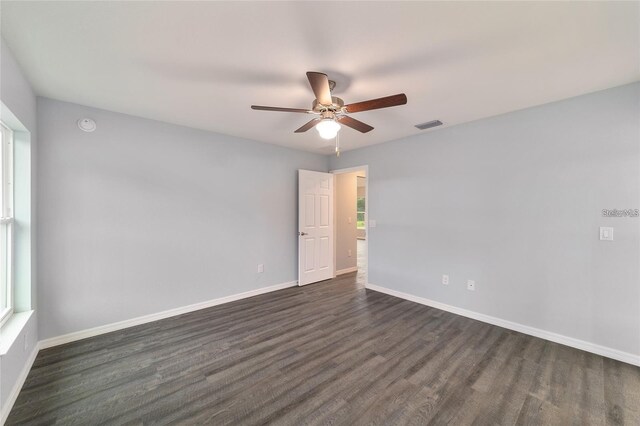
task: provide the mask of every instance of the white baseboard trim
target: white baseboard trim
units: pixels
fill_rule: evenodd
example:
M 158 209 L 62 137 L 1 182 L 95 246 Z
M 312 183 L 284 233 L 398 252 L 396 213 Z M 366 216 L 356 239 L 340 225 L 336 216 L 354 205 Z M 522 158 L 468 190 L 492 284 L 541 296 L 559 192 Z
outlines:
M 15 402 L 29 373 L 39 351 L 39 344 L 36 343 L 24 366 L 5 403 L 0 412 L 0 425 L 4 425 Z
M 336 276 L 354 272 L 356 272 L 358 271 L 358 267 L 357 266 L 355 267 L 347 268 L 339 270 L 336 271 Z
M 187 313 L 255 296 L 295 286 L 297 285 L 297 281 L 291 281 L 257 289 L 220 298 L 168 310 L 127 320 L 96 327 L 51 338 L 40 341 L 40 349 L 43 349 L 99 335 L 143 324 Z
M 582 350 L 637 366 L 640 366 L 640 356 L 578 339 L 506 320 L 472 311 L 413 295 L 394 290 L 369 283 L 367 283 L 366 288 L 400 298 L 473 319 L 543 339 Z

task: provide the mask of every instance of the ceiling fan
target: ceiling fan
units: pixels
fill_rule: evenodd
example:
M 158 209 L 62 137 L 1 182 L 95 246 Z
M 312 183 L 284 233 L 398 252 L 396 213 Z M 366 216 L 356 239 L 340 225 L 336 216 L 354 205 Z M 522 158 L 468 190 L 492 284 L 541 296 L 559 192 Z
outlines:
M 323 139 L 330 139 L 335 138 L 342 124 L 363 133 L 371 131 L 373 127 L 351 117 L 347 114 L 407 104 L 407 98 L 405 94 L 399 94 L 345 105 L 341 98 L 331 95 L 336 83 L 328 78 L 326 74 L 317 72 L 307 72 L 306 74 L 316 98 L 313 102 L 311 109 L 288 108 L 252 105 L 251 108 L 256 110 L 290 112 L 299 113 L 313 114 L 318 116 L 297 129 L 294 133 L 301 133 L 315 127 Z

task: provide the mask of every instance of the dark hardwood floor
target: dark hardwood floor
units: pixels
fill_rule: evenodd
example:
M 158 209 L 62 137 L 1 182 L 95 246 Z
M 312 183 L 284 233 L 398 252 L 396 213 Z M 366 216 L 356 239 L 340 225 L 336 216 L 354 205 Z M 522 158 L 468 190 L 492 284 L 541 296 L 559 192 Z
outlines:
M 127 424 L 344 424 L 559 425 L 640 424 L 640 368 L 364 289 L 361 278 L 355 272 L 330 281 L 271 293 L 41 351 L 9 417 L 8 424 L 62 424 L 66 425 Z

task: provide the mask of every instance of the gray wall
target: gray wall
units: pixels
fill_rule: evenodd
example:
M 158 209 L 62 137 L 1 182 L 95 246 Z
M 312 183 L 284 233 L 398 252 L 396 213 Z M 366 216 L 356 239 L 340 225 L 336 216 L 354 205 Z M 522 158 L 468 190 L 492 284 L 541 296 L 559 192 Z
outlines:
M 28 168 L 28 156 L 34 163 L 36 152 L 36 98 L 33 91 L 3 39 L 0 39 L 0 98 L 13 115 L 30 134 L 30 147 L 22 146 L 16 148 L 16 160 L 22 166 L 25 159 L 27 168 L 16 169 L 16 186 L 28 190 L 31 197 L 36 197 L 32 185 L 35 181 L 35 166 Z M 31 262 L 36 248 L 31 236 L 35 234 L 32 226 L 35 199 L 25 200 L 18 196 L 16 198 L 16 210 L 20 207 L 21 211 L 16 211 L 16 252 L 26 254 L 20 257 L 16 270 L 22 273 L 16 280 L 28 287 L 16 289 L 21 302 L 17 308 L 24 311 L 29 310 L 34 304 L 32 297 L 36 290 L 35 265 Z M 29 319 L 5 354 L 0 357 L 0 409 L 4 410 L 7 399 L 38 340 L 35 313 Z M 8 115 L 6 111 L 1 111 L 3 119 Z M 26 277 L 31 270 L 30 277 Z M 2 332 L 0 329 L 0 341 Z
M 369 234 L 369 283 L 635 354 L 640 354 L 640 218 L 602 218 L 602 208 L 640 208 L 640 82 L 575 98 L 426 133 L 417 136 L 344 153 L 331 161 L 331 169 L 369 165 L 369 219 L 378 221 Z M 599 226 L 615 226 L 613 242 L 598 241 Z M 466 291 L 466 279 L 476 279 L 476 292 Z M 442 273 L 450 274 L 451 284 L 444 287 L 440 282 Z
M 39 307 L 40 335 L 43 339 L 297 279 L 297 169 L 328 171 L 328 157 L 52 100 L 38 98 L 38 130 L 42 137 L 38 179 L 40 218 L 39 297 L 46 302 Z M 84 116 L 97 120 L 97 130 L 92 133 L 81 132 L 75 122 Z M 257 274 L 258 263 L 264 263 L 264 273 Z
M 336 236 L 336 271 L 357 267 L 357 237 L 356 233 L 357 219 L 357 172 L 338 174 L 335 177 L 335 200 L 336 212 L 335 216 Z M 349 256 L 349 250 L 351 250 L 351 256 Z M 350 217 L 351 223 L 348 222 Z

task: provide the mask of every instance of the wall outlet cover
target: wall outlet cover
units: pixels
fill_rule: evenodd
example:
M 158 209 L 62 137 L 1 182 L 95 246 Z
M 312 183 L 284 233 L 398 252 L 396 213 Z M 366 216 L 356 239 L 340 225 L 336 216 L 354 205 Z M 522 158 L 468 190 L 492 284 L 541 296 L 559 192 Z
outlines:
M 257 272 L 259 273 L 263 273 L 264 271 L 264 264 L 258 264 L 257 267 Z
M 444 285 L 448 285 L 449 283 L 449 276 L 447 275 L 442 275 L 442 284 Z
M 599 236 L 600 234 L 600 240 L 607 241 L 613 241 L 613 234 L 614 228 L 612 227 L 600 227 L 600 231 Z

